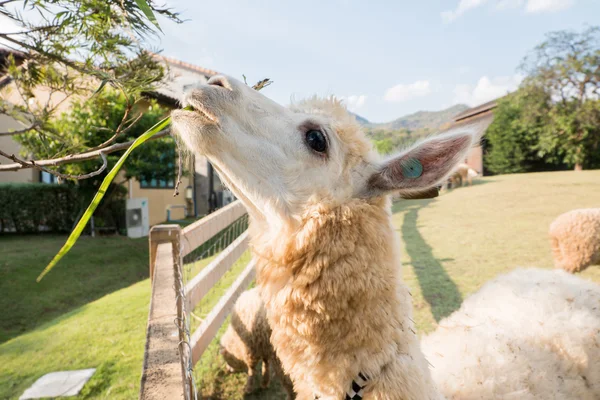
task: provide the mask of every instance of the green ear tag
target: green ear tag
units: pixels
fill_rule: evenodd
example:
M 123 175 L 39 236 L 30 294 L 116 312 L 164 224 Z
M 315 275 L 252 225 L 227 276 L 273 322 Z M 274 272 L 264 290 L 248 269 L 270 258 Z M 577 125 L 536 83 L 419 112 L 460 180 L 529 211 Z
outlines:
M 403 163 L 402 169 L 402 173 L 404 177 L 411 179 L 415 179 L 421 176 L 423 171 L 423 167 L 420 161 L 414 158 L 410 158 Z

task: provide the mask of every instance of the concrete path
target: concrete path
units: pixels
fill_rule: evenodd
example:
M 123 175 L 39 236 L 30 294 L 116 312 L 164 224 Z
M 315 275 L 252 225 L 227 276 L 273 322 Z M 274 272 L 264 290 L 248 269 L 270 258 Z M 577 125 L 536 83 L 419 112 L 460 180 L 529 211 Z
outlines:
M 64 397 L 77 395 L 95 372 L 95 368 L 90 369 L 54 372 L 45 375 L 40 378 L 18 398 L 20 400 L 54 397 Z

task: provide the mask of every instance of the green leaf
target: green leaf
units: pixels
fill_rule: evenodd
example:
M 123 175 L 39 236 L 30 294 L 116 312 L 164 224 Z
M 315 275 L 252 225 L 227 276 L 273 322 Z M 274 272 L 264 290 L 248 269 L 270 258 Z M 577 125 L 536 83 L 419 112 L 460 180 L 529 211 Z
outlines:
M 102 90 L 108 82 L 106 79 L 102 81 L 100 85 L 94 92 L 92 95 L 92 97 L 96 95 L 102 91 Z
M 136 3 L 140 9 L 141 9 L 148 19 L 149 20 L 162 32 L 162 30 L 159 25 L 157 20 L 152 10 L 148 4 L 147 0 L 136 0 Z
M 90 204 L 63 246 L 57 254 L 41 273 L 36 280 L 38 282 L 48 273 L 73 246 L 76 242 L 84 228 L 102 199 L 109 186 L 125 162 L 130 153 L 153 136 L 167 127 L 170 123 L 170 117 L 166 117 L 151 128 L 135 140 L 133 144 L 126 151 L 104 179 L 98 191 L 95 195 Z

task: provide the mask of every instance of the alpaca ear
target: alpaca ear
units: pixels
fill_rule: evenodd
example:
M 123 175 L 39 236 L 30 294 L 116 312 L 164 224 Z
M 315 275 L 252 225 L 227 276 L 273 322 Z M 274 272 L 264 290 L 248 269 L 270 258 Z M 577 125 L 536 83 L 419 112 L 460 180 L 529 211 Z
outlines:
M 417 144 L 413 147 L 378 166 L 377 171 L 368 179 L 366 191 L 368 197 L 376 196 L 398 190 L 400 197 L 409 199 L 437 197 L 438 191 L 437 186 L 450 174 L 457 164 L 464 160 L 468 151 L 473 144 L 474 138 L 470 133 L 461 132 L 452 134 L 441 135 L 430 138 Z

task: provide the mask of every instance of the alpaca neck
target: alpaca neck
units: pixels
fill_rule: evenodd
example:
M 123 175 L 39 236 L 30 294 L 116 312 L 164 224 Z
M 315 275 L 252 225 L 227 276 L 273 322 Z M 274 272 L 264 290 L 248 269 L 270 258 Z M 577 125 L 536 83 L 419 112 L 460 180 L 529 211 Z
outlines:
M 344 392 L 360 371 L 374 378 L 375 385 L 384 370 L 394 366 L 399 356 L 407 355 L 412 359 L 422 359 L 411 320 L 410 294 L 400 279 L 400 266 L 395 237 L 390 221 L 387 200 L 379 199 L 371 202 L 360 199 L 336 208 L 311 210 L 297 228 L 267 243 L 259 235 L 253 234 L 253 244 L 258 260 L 258 282 L 266 305 L 269 322 L 273 330 L 271 339 L 284 367 L 295 382 L 309 383 L 318 395 L 336 397 Z M 412 363 L 422 368 L 421 363 L 417 360 Z

